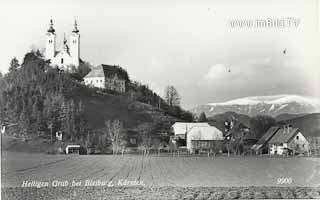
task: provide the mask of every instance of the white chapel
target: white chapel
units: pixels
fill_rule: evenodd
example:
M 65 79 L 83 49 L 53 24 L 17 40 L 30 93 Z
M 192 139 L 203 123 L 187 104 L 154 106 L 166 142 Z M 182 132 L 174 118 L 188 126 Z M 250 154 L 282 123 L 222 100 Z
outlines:
M 80 57 L 80 36 L 79 31 L 77 26 L 77 22 L 75 19 L 73 30 L 70 36 L 70 41 L 68 46 L 65 34 L 63 40 L 63 44 L 60 50 L 57 51 L 56 46 L 56 37 L 55 30 L 53 27 L 53 22 L 51 18 L 49 28 L 47 31 L 46 36 L 46 46 L 45 55 L 46 59 L 50 60 L 51 64 L 51 65 L 56 66 L 60 69 L 63 70 L 72 70 L 73 68 L 77 68 L 79 67 Z

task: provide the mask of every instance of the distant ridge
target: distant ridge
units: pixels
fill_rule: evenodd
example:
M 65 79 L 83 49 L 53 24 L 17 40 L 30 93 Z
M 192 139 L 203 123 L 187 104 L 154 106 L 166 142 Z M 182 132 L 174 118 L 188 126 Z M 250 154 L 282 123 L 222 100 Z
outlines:
M 306 137 L 320 137 L 320 113 L 311 113 L 313 114 L 309 114 L 301 116 L 291 119 L 278 122 L 278 124 L 290 124 L 294 127 L 298 128 L 303 132 Z
M 320 111 L 320 100 L 312 97 L 308 97 L 296 95 L 274 95 L 272 96 L 257 96 L 240 98 L 223 102 L 214 103 L 210 103 L 193 108 L 190 111 L 198 115 L 202 112 L 205 112 L 208 117 L 212 116 L 230 111 L 231 112 L 235 112 L 241 114 L 252 116 L 259 115 L 269 115 L 275 117 L 283 113 L 292 114 L 314 113 Z

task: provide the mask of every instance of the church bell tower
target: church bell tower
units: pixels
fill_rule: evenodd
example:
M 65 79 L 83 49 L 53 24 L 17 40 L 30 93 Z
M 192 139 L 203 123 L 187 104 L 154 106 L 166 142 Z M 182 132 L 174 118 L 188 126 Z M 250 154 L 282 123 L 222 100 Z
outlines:
M 46 46 L 45 55 L 46 59 L 50 59 L 54 58 L 56 49 L 56 38 L 55 29 L 53 27 L 53 22 L 51 18 L 49 28 L 47 31 L 46 36 Z
M 79 31 L 77 26 L 77 22 L 75 19 L 73 30 L 70 37 L 70 45 L 69 43 L 70 48 L 70 52 L 72 59 L 72 63 L 74 63 L 74 65 L 78 67 L 79 66 L 80 50 L 80 36 Z

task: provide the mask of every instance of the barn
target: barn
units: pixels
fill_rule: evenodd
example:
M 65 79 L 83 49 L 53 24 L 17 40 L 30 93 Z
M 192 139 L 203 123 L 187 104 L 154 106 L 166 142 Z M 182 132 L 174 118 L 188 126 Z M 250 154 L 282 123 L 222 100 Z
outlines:
M 186 144 L 187 148 L 190 153 L 194 153 L 200 151 L 212 151 L 219 152 L 222 148 L 223 138 L 224 140 L 223 134 L 220 130 L 213 126 L 205 126 L 201 127 L 195 127 L 189 131 L 189 132 L 186 136 Z
M 171 127 L 175 137 L 178 138 L 185 140 L 186 138 L 186 134 L 190 132 L 193 129 L 199 127 L 209 127 L 211 126 L 207 123 L 195 123 L 179 122 L 175 122 Z

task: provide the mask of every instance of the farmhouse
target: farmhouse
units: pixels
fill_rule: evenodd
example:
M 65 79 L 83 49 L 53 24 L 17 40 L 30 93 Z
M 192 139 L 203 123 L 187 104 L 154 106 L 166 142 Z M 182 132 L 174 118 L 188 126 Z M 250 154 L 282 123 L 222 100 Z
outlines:
M 269 150 L 271 155 L 282 155 L 291 152 L 293 152 L 293 154 L 298 153 L 304 153 L 309 151 L 309 144 L 305 137 L 304 136 L 300 131 L 298 128 L 293 128 L 289 126 L 286 126 L 276 131 L 276 132 L 273 136 L 268 143 L 269 145 Z
M 119 66 L 114 66 L 102 64 L 92 69 L 91 72 L 84 77 L 84 81 L 85 85 L 87 85 L 91 87 L 95 87 L 103 89 L 106 89 L 119 92 L 121 93 L 125 93 L 126 89 L 126 81 L 128 81 L 128 75 L 126 71 L 124 70 Z
M 223 140 L 224 139 L 223 134 L 220 130 L 213 126 L 204 126 L 202 127 L 195 127 L 189 131 L 187 135 L 186 134 L 187 140 L 186 138 L 187 149 L 188 149 L 190 153 L 195 153 L 196 151 L 203 150 L 210 150 L 221 147 L 221 144 Z

